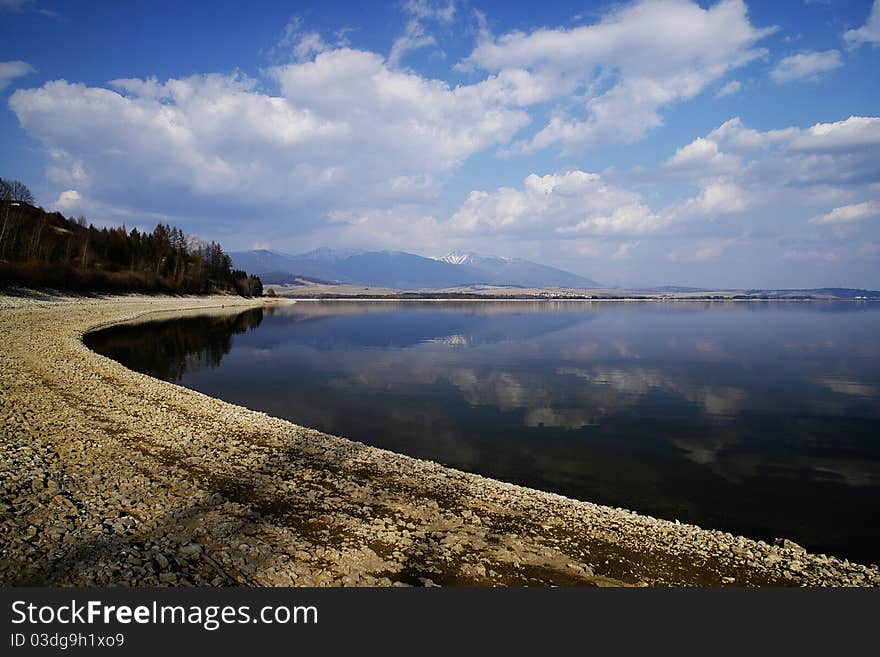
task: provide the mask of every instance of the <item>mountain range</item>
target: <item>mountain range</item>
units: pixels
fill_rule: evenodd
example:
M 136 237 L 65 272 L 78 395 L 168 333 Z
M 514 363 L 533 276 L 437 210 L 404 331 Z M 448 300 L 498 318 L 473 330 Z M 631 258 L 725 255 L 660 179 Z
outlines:
M 518 258 L 506 258 L 459 252 L 452 252 L 440 258 L 431 258 L 400 251 L 361 251 L 320 248 L 306 253 L 295 255 L 268 250 L 256 250 L 230 253 L 235 267 L 259 275 L 265 283 L 293 283 L 300 279 L 322 282 L 394 288 L 403 290 L 434 289 L 470 285 L 502 285 L 522 287 L 548 287 L 589 288 L 599 286 L 594 280 L 570 272 Z

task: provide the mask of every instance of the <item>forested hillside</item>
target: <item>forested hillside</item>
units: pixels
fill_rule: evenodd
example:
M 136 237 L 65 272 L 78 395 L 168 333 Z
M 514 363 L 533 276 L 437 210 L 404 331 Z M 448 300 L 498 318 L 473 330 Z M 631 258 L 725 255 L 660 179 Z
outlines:
M 0 179 L 0 286 L 14 285 L 87 291 L 187 293 L 191 294 L 234 293 L 246 296 L 262 295 L 262 284 L 259 278 L 232 268 L 231 259 L 216 242 L 203 243 L 184 234 L 180 229 L 160 224 L 151 233 L 123 227 L 97 228 L 82 217 L 73 219 L 35 207 L 30 193 L 22 183 Z

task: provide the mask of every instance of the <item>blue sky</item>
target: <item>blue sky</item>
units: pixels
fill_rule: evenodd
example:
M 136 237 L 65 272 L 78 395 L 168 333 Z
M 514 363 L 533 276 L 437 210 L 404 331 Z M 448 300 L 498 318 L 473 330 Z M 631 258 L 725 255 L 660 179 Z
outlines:
M 534 259 L 616 285 L 677 284 L 737 287 L 880 286 L 880 4 L 866 0 L 764 2 L 664 0 L 625 2 L 503 2 L 406 0 L 392 3 L 317 2 L 120 3 L 0 0 L 0 176 L 26 181 L 42 206 L 107 224 L 148 227 L 165 220 L 232 250 L 260 247 L 298 253 L 318 246 L 401 249 L 432 256 L 458 250 Z

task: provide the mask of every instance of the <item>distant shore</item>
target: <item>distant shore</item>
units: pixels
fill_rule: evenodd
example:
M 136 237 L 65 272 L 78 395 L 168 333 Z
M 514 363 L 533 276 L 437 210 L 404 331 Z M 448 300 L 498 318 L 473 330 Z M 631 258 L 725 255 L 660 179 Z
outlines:
M 846 301 L 859 302 L 880 301 L 880 292 L 870 292 L 864 296 L 847 289 L 848 295 L 817 291 L 787 290 L 771 290 L 750 291 L 734 290 L 666 292 L 653 292 L 607 288 L 584 290 L 561 288 L 523 288 L 507 286 L 467 286 L 430 290 L 408 290 L 340 284 L 304 284 L 300 285 L 267 285 L 278 297 L 298 299 L 353 300 L 423 300 L 427 301 L 456 300 L 564 301 L 699 301 L 703 302 L 732 301 Z
M 235 297 L 72 297 L 0 296 L 0 328 L 5 340 L 0 356 L 0 415 L 4 437 L 0 481 L 0 583 L 7 585 L 381 585 L 649 585 L 662 586 L 785 585 L 880 586 L 880 569 L 807 552 L 786 540 L 775 545 L 566 498 L 465 473 L 321 433 L 139 374 L 86 349 L 80 337 L 95 327 L 131 320 L 205 312 L 235 312 L 292 303 L 282 298 L 248 300 Z

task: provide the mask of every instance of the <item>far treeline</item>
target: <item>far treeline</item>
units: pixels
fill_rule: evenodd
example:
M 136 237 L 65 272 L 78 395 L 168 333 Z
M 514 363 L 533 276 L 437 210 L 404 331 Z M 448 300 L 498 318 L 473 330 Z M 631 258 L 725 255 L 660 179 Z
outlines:
M 202 243 L 186 235 L 180 229 L 160 224 L 150 233 L 122 227 L 96 228 L 83 217 L 73 219 L 35 207 L 33 195 L 22 182 L 0 179 L 0 285 L 18 285 L 33 288 L 48 288 L 90 292 L 156 292 L 182 294 L 232 293 L 244 296 L 261 296 L 263 289 L 260 278 L 232 268 L 231 259 L 216 242 Z

